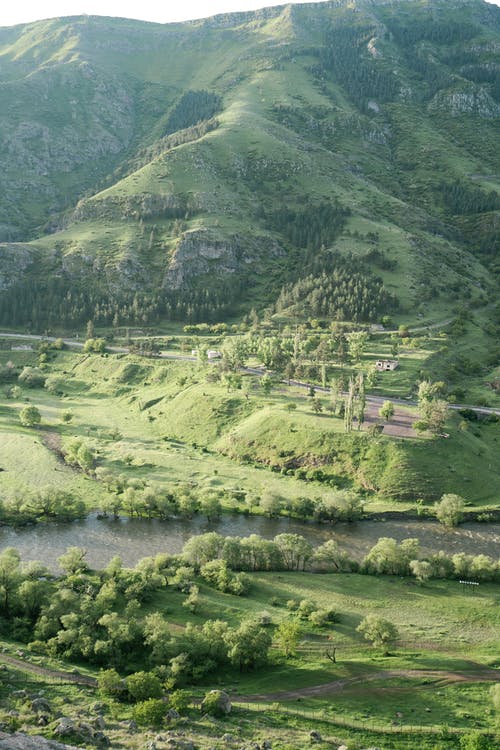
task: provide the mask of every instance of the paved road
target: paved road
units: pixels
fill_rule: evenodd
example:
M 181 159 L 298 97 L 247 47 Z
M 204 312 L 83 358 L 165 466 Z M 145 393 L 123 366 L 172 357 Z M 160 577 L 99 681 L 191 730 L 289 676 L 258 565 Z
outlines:
M 371 395 L 367 395 L 367 401 L 376 406 L 380 406 L 389 398 L 395 405 L 415 407 L 418 405 L 416 401 L 389 397 L 382 397 Z M 449 404 L 449 408 L 455 410 L 466 409 L 470 409 L 478 413 L 487 415 L 490 414 L 500 415 L 500 409 L 466 404 Z M 29 334 L 8 333 L 0 332 L 0 337 L 25 340 L 45 341 L 52 342 L 56 341 L 58 337 L 53 337 Z M 285 384 L 308 389 L 312 387 L 318 392 L 328 393 L 329 389 L 315 384 L 294 380 L 282 380 Z M 189 355 L 180 355 L 162 352 L 157 358 L 187 361 L 197 361 L 197 358 Z M 64 344 L 70 347 L 79 348 L 83 348 L 84 343 L 74 339 L 62 338 Z M 241 371 L 260 376 L 265 374 L 265 369 L 261 368 L 243 367 Z M 126 353 L 129 351 L 127 347 L 106 346 L 107 351 L 115 353 Z M 435 327 L 440 326 L 445 324 L 445 322 L 438 324 L 434 324 Z

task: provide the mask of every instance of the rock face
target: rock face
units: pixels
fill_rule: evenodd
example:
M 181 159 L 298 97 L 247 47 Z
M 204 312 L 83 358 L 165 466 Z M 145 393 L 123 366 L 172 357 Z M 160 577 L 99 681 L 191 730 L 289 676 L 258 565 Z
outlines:
M 80 750 L 74 746 L 67 745 L 38 736 L 30 736 L 17 732 L 13 734 L 7 734 L 0 731 L 0 750 Z
M 277 243 L 270 243 L 268 238 L 257 240 L 236 236 L 230 236 L 222 240 L 211 235 L 210 231 L 202 230 L 194 230 L 182 235 L 172 256 L 163 284 L 165 288 L 179 289 L 197 277 L 216 273 L 221 276 L 242 272 L 245 268 L 258 261 L 259 255 L 263 254 L 269 257 L 282 255 L 283 251 Z

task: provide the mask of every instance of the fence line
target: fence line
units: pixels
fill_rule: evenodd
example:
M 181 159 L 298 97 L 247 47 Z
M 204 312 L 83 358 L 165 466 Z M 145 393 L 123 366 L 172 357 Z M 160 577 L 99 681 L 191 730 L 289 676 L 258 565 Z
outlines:
M 381 734 L 431 734 L 436 735 L 451 734 L 460 735 L 471 731 L 470 728 L 453 727 L 434 725 L 408 725 L 400 724 L 382 725 L 370 722 L 341 717 L 326 716 L 322 710 L 314 711 L 302 709 L 293 709 L 274 703 L 240 703 L 232 700 L 232 705 L 239 709 L 258 712 L 279 713 L 310 720 L 317 723 L 322 723 L 354 729 L 359 729 Z M 481 729 L 474 729 L 484 735 L 488 736 L 492 734 L 489 730 Z

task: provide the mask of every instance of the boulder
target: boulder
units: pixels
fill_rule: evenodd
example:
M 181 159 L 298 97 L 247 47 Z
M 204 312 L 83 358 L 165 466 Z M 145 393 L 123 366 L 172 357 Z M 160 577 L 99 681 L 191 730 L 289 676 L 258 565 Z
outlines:
M 171 720 L 175 720 L 180 718 L 180 716 L 179 712 L 174 709 L 169 709 L 166 714 L 166 719 L 170 721 Z
M 0 731 L 0 750 L 79 750 L 78 748 L 57 742 L 58 741 L 50 740 L 40 736 L 30 736 L 17 732 L 13 734 L 7 734 Z
M 58 735 L 63 736 L 77 732 L 77 726 L 76 722 L 68 717 L 60 717 L 58 720 L 58 724 L 54 730 L 54 734 Z
M 95 731 L 92 736 L 92 740 L 97 746 L 102 747 L 108 747 L 110 744 L 109 738 L 101 731 Z
M 201 704 L 201 710 L 205 713 L 216 715 L 228 715 L 231 711 L 232 707 L 229 696 L 227 693 L 221 690 L 210 690 L 205 696 Z
M 11 693 L 11 697 L 15 699 L 25 699 L 29 697 L 29 694 L 27 690 L 23 689 L 19 690 L 16 690 Z
M 309 734 L 310 739 L 315 742 L 320 742 L 322 741 L 322 737 L 320 733 L 319 732 L 315 730 L 311 730 Z
M 44 698 L 38 697 L 33 699 L 31 703 L 31 709 L 36 713 L 51 714 L 52 712 L 51 706 L 49 702 Z

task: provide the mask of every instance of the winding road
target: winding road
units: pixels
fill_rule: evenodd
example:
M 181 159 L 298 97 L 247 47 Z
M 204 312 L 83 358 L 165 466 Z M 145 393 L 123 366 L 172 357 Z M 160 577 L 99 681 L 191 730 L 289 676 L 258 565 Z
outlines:
M 367 395 L 367 403 L 379 408 L 388 398 L 397 406 L 414 407 L 418 406 L 417 401 L 390 397 Z M 6 332 L 0 332 L 0 338 L 10 338 L 16 340 L 29 340 L 54 342 L 61 337 L 56 337 Z M 449 404 L 448 408 L 455 410 L 469 409 L 481 414 L 494 414 L 500 416 L 500 409 L 468 404 Z M 286 385 L 307 389 L 314 388 L 316 392 L 329 393 L 330 389 L 311 383 L 295 380 L 283 380 L 282 382 Z M 156 358 L 187 361 L 197 361 L 197 357 L 160 352 Z M 84 347 L 84 342 L 69 338 L 63 338 L 62 340 L 66 346 L 80 349 Z M 241 371 L 262 377 L 266 372 L 265 368 L 242 367 Z M 106 350 L 113 353 L 129 353 L 128 347 L 107 346 Z M 443 325 L 447 322 L 424 327 L 429 328 Z

